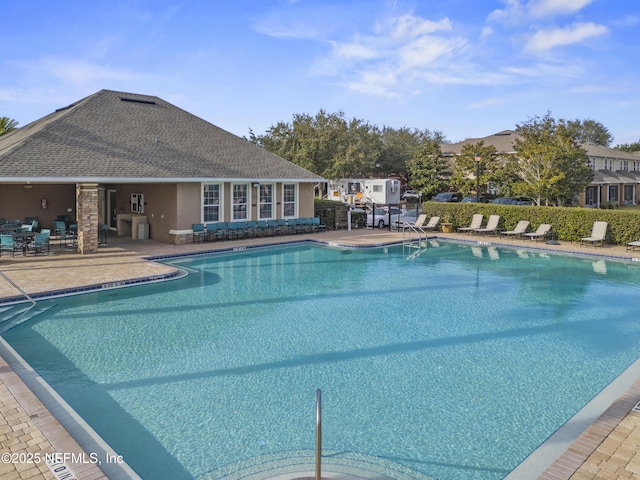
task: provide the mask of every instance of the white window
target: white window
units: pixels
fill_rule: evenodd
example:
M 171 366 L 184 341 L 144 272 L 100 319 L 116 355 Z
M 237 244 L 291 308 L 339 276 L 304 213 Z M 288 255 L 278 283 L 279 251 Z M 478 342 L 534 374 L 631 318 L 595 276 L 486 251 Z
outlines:
M 589 157 L 587 161 L 588 165 L 591 169 L 595 171 L 596 169 L 596 159 L 592 157 Z
M 283 199 L 282 203 L 283 213 L 283 218 L 289 218 L 296 217 L 297 203 L 297 184 L 283 184 Z
M 274 198 L 274 184 L 259 184 L 259 204 L 258 211 L 259 219 L 272 219 L 274 216 L 273 204 Z
M 633 161 L 632 166 L 632 170 L 635 171 L 640 171 L 640 161 Z
M 232 184 L 232 201 L 233 205 L 232 214 L 232 220 L 248 220 L 249 188 L 248 184 Z
M 605 158 L 604 161 L 604 169 L 607 170 L 613 170 L 613 160 L 611 159 Z
M 628 171 L 629 169 L 629 164 L 627 160 L 621 160 L 620 163 L 620 170 L 623 171 Z
M 221 210 L 222 188 L 220 184 L 203 184 L 202 201 L 202 217 L 204 222 L 216 222 L 221 221 Z
M 375 192 L 379 193 L 383 192 L 383 186 L 381 185 L 373 185 L 373 192 Z

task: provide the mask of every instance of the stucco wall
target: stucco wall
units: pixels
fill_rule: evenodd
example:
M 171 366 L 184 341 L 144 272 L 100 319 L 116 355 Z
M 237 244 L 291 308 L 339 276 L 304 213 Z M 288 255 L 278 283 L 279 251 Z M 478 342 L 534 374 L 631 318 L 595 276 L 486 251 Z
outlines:
M 76 194 L 75 185 L 32 184 L 29 189 L 21 185 L 4 184 L 0 188 L 0 216 L 6 220 L 19 219 L 24 222 L 25 217 L 35 216 L 39 218 L 40 228 L 53 228 L 53 223 L 59 215 L 69 215 L 70 219 L 75 223 L 76 215 Z M 47 209 L 42 209 L 42 199 L 46 199 Z

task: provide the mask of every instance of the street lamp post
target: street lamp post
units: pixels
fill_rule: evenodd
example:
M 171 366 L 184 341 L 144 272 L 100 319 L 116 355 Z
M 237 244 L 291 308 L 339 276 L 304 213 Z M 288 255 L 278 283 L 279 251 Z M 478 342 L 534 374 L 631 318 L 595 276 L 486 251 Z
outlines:
M 477 152 L 474 156 L 476 163 L 476 203 L 479 203 L 480 199 L 479 185 L 480 175 L 480 165 L 481 157 Z

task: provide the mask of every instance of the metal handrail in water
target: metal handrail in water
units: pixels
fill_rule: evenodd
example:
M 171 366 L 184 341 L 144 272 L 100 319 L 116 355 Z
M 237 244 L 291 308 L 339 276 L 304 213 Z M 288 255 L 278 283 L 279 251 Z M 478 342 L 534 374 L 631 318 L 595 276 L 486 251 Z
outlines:
M 321 389 L 317 389 L 316 396 L 316 436 L 315 479 L 317 480 L 321 480 L 321 463 L 322 441 L 322 394 Z

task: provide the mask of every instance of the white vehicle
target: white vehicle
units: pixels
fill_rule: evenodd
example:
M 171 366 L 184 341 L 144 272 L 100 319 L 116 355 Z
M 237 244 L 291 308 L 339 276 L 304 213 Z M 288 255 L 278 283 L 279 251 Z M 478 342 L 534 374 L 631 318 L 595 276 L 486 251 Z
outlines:
M 328 198 L 332 200 L 341 201 L 350 205 L 361 204 L 370 204 L 372 203 L 384 205 L 398 204 L 400 201 L 400 181 L 395 179 L 341 179 L 335 181 L 329 182 L 328 189 Z
M 386 208 L 375 208 L 375 214 L 369 213 L 367 215 L 367 219 L 366 226 L 371 227 L 375 225 L 380 228 L 384 228 L 389 226 L 389 220 L 391 217 L 391 224 L 395 226 L 398 222 L 403 212 L 398 208 L 384 209 Z

